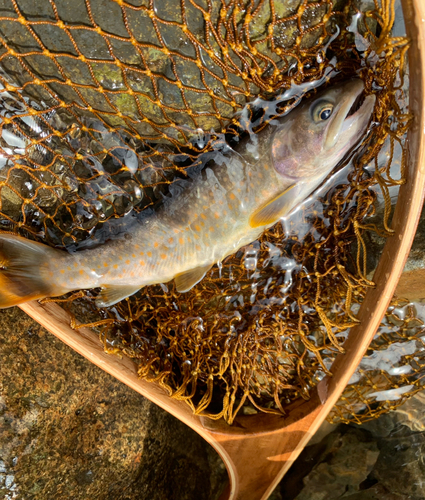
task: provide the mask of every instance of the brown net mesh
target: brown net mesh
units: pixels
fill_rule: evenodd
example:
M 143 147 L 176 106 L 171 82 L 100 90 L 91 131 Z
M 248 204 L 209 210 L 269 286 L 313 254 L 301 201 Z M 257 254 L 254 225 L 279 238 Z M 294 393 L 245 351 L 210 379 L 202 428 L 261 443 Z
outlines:
M 404 136 L 409 120 L 404 99 L 404 66 L 408 40 L 389 36 L 395 15 L 391 0 L 361 12 L 355 0 L 339 1 L 157 1 L 17 1 L 4 1 L 0 13 L 1 68 L 0 181 L 0 221 L 3 228 L 68 249 L 89 238 L 106 239 L 126 214 L 153 206 L 197 158 L 219 140 L 229 141 L 249 126 L 238 112 L 257 95 L 267 103 L 287 89 L 334 74 L 333 82 L 359 73 L 367 90 L 377 96 L 372 128 L 353 158 L 318 198 L 286 222 L 266 231 L 260 239 L 211 269 L 204 280 L 182 297 L 171 284 L 151 286 L 108 310 L 96 311 L 92 301 L 93 293 L 77 293 L 63 302 L 98 330 L 108 352 L 123 352 L 138 361 L 140 377 L 158 381 L 174 397 L 188 402 L 194 411 L 232 422 L 238 412 L 284 412 L 285 404 L 299 397 L 307 398 L 312 387 L 327 371 L 349 328 L 356 323 L 355 309 L 372 283 L 368 278 L 364 232 L 375 229 L 366 221 L 374 212 L 377 195 L 385 201 L 383 234 L 389 235 L 390 189 L 404 183 Z M 285 113 L 295 102 L 289 98 L 278 110 Z
M 347 422 L 361 423 L 378 417 L 384 413 L 400 406 L 409 398 L 424 388 L 425 362 L 424 354 L 425 342 L 425 329 L 423 320 L 417 316 L 423 317 L 423 310 L 419 314 L 414 305 L 402 300 L 395 299 L 359 367 L 337 404 L 333 409 L 328 418 L 332 423 Z

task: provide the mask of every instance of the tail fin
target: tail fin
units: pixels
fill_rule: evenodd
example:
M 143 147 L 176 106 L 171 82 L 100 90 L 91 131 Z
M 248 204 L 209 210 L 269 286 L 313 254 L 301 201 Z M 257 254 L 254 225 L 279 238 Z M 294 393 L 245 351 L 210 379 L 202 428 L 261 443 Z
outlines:
M 66 292 L 52 282 L 53 277 L 49 276 L 49 264 L 52 259 L 57 259 L 61 252 L 43 244 L 37 243 L 9 233 L 0 233 L 0 308 L 8 307 L 32 300 L 60 294 Z

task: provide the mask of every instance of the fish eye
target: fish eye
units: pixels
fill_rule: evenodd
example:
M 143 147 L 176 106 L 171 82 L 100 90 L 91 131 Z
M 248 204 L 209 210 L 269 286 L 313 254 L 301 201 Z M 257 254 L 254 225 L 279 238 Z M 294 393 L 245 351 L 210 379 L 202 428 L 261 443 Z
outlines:
M 324 103 L 325 102 L 319 102 L 313 107 L 312 112 L 312 117 L 315 123 L 317 123 L 325 121 L 329 119 L 332 114 L 333 110 L 333 105 L 328 102 Z
M 323 109 L 320 114 L 320 119 L 323 120 L 327 120 L 330 116 L 332 112 L 332 109 L 328 107 L 328 108 Z

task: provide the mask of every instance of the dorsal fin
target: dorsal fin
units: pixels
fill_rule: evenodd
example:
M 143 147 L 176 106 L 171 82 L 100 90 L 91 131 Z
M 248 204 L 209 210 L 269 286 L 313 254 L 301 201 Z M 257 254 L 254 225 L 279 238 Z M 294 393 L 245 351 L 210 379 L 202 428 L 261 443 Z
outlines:
M 140 286 L 116 285 L 103 285 L 100 294 L 96 299 L 96 305 L 99 307 L 108 307 L 115 304 L 120 301 L 132 295 L 137 292 L 140 288 Z
M 212 266 L 210 263 L 204 266 L 200 266 L 189 270 L 183 273 L 179 274 L 174 277 L 176 288 L 179 293 L 183 293 L 188 291 L 195 285 L 202 280 L 205 275 Z
M 263 205 L 252 214 L 249 221 L 251 227 L 259 227 L 272 224 L 287 213 L 293 207 L 293 196 L 292 189 L 297 185 L 295 184 L 290 186 L 283 192 L 278 195 L 270 201 Z

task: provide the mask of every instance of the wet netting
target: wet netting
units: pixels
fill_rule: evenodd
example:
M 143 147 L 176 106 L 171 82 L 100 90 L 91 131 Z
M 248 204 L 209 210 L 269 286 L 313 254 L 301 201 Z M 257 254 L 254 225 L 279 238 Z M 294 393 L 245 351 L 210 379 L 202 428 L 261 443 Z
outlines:
M 106 240 L 130 212 L 148 210 L 165 197 L 176 179 L 184 178 L 201 153 L 217 149 L 218 142 L 229 144 L 247 130 L 256 131 L 268 125 L 266 119 L 258 119 L 258 110 L 274 101 L 277 114 L 287 113 L 305 92 L 314 93 L 314 87 L 337 83 L 357 74 L 364 80 L 366 92 L 377 95 L 371 128 L 355 152 L 310 203 L 263 234 L 260 239 L 217 264 L 189 293 L 179 294 L 172 283 L 149 286 L 111 308 L 98 311 L 93 304 L 97 291 L 76 292 L 58 300 L 84 323 L 96 328 L 108 353 L 124 353 L 137 361 L 141 378 L 163 385 L 172 397 L 186 401 L 195 412 L 232 422 L 239 411 L 246 414 L 262 411 L 281 414 L 286 404 L 300 397 L 308 398 L 312 387 L 325 375 L 355 319 L 355 311 L 371 285 L 364 236 L 368 230 L 390 236 L 391 190 L 404 183 L 404 139 L 409 121 L 405 91 L 405 61 L 408 42 L 404 37 L 391 37 L 395 5 L 389 0 L 367 4 L 353 0 L 163 0 L 159 1 L 139 0 L 1 0 L 0 5 L 0 222 L 2 229 L 72 251 L 87 240 Z M 368 222 L 379 202 L 384 206 L 381 229 Z M 359 396 L 345 393 L 342 406 Z
M 362 423 L 375 418 L 402 405 L 405 401 L 423 389 L 425 385 L 425 330 L 423 305 L 410 303 L 402 299 L 394 299 L 381 325 L 366 354 L 342 395 L 327 419 L 332 423 L 349 422 Z

